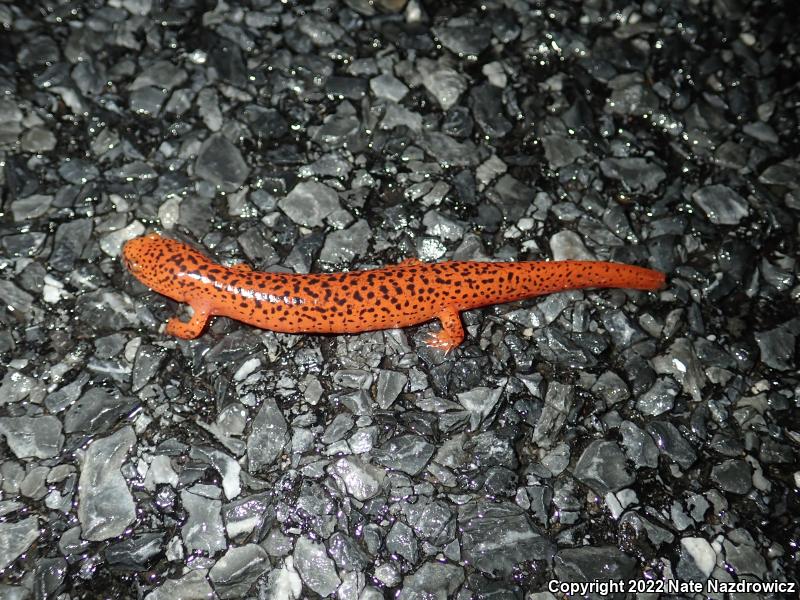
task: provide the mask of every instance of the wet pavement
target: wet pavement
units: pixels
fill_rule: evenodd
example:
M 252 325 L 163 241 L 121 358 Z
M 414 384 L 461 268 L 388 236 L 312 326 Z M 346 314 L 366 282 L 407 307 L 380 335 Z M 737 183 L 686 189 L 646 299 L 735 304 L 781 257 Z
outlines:
M 419 598 L 559 598 L 553 582 L 782 582 L 797 582 L 800 417 L 798 248 L 800 217 L 798 8 L 789 2 L 461 2 L 458 9 L 412 0 L 289 3 L 114 0 L 107 3 L 0 3 L 0 597 L 7 598 Z M 482 260 L 600 259 L 650 266 L 668 273 L 668 287 L 655 293 L 615 290 L 575 291 L 465 313 L 466 341 L 447 357 L 422 341 L 438 324 L 361 335 L 297 336 L 274 334 L 218 317 L 197 341 L 177 341 L 159 330 L 180 306 L 147 290 L 124 271 L 119 255 L 123 242 L 153 229 L 189 242 L 226 264 L 245 261 L 259 269 L 320 273 L 393 264 L 404 258 Z M 657 598 L 652 584 L 640 597 Z

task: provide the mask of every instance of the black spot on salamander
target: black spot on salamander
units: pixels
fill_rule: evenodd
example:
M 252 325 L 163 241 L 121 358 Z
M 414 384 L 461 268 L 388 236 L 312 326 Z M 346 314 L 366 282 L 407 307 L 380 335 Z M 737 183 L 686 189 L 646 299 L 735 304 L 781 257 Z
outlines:
M 388 296 L 389 291 L 386 285 L 381 284 L 378 289 L 383 296 Z
M 367 297 L 370 301 L 371 300 L 375 298 L 375 292 L 370 290 L 370 291 L 367 292 Z
M 357 302 L 359 302 L 363 301 L 363 298 L 360 292 L 358 290 L 354 292 L 353 297 Z

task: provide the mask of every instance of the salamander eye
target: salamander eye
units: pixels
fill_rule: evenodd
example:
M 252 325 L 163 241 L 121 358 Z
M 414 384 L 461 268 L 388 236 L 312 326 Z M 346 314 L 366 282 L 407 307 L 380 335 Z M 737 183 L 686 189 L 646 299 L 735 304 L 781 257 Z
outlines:
M 127 258 L 125 258 L 125 265 L 128 270 L 132 273 L 136 273 L 142 270 L 139 264 Z

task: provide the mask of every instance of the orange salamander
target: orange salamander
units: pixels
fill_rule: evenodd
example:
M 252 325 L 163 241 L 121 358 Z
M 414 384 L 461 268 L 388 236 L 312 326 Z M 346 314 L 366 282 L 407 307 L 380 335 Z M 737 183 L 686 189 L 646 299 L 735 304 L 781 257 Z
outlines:
M 442 329 L 425 340 L 431 345 L 448 353 L 465 339 L 459 312 L 485 306 L 516 301 L 558 291 L 595 287 L 657 290 L 665 284 L 665 274 L 654 270 L 617 263 L 590 261 L 520 262 L 488 262 L 454 261 L 427 264 L 413 258 L 385 268 L 338 273 L 291 274 L 254 271 L 244 263 L 226 267 L 214 262 L 187 244 L 154 233 L 127 241 L 123 249 L 123 260 L 128 270 L 147 287 L 176 301 L 186 303 L 194 310 L 188 323 L 174 316 L 167 322 L 166 333 L 189 340 L 201 334 L 211 316 L 222 315 L 262 328 L 285 333 L 354 333 L 416 325 L 435 319 L 440 319 Z

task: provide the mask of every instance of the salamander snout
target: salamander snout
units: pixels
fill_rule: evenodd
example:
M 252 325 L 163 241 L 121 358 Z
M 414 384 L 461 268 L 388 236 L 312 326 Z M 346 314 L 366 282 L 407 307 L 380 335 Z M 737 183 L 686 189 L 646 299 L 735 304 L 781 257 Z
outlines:
M 153 290 L 180 302 L 185 300 L 187 290 L 193 283 L 192 275 L 199 275 L 201 268 L 211 263 L 206 257 L 183 242 L 174 239 L 163 237 L 156 232 L 127 241 L 122 248 L 122 261 L 130 273 L 143 284 Z
M 123 250 L 122 260 L 126 269 L 130 272 L 134 274 L 140 270 L 140 267 L 136 260 L 129 256 L 125 254 L 124 249 Z
M 166 239 L 157 234 L 151 234 L 128 240 L 122 247 L 122 261 L 127 270 L 145 285 L 156 290 L 158 276 L 165 248 L 169 244 Z
M 122 251 L 122 259 L 123 263 L 128 270 L 135 275 L 141 272 L 143 263 L 149 253 L 148 246 L 152 244 L 150 236 L 144 236 L 135 238 L 127 241 L 123 246 Z

